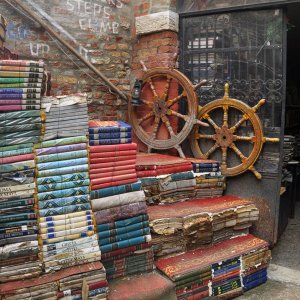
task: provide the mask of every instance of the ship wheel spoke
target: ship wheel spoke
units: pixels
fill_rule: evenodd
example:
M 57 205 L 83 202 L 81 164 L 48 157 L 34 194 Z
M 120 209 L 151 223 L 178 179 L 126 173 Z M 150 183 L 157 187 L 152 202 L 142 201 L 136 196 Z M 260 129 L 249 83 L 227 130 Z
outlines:
M 249 136 L 241 136 L 233 135 L 234 140 L 239 141 L 244 141 L 253 142 L 255 141 L 255 137 L 253 136 L 247 137 Z
M 227 159 L 228 147 L 222 147 L 222 156 L 221 165 L 222 169 L 226 169 L 227 167 Z
M 167 98 L 169 91 L 170 86 L 170 82 L 172 78 L 171 77 L 167 77 L 167 80 L 163 95 L 162 96 L 162 100 L 164 100 L 164 102 Z
M 185 91 L 181 93 L 181 94 L 174 98 L 167 101 L 166 104 L 168 108 L 175 104 L 177 102 L 186 95 L 186 92 Z
M 160 117 L 159 116 L 155 116 L 154 124 L 153 128 L 152 137 L 151 135 L 151 140 L 155 140 L 156 138 L 157 133 L 161 123 L 160 121 Z
M 174 132 L 169 120 L 167 116 L 164 116 L 161 118 L 164 124 L 165 124 L 167 129 L 169 133 L 171 138 L 175 137 L 177 135 Z
M 197 133 L 197 134 L 194 135 L 195 139 L 208 139 L 215 140 L 215 135 L 209 135 Z
M 216 130 L 220 129 L 218 125 L 212 120 L 208 114 L 206 114 L 202 117 L 205 119 L 213 126 L 215 130 Z
M 185 115 L 182 115 L 182 114 L 170 109 L 169 109 L 167 113 L 169 115 L 177 116 L 178 117 L 182 119 L 187 122 L 189 119 L 189 117 Z
M 223 126 L 228 127 L 228 106 L 223 106 L 223 112 L 224 110 L 223 119 Z
M 248 115 L 244 114 L 240 120 L 233 126 L 229 129 L 233 132 L 234 132 L 246 121 L 249 119 Z
M 157 99 L 159 98 L 157 93 L 155 89 L 155 87 L 153 83 L 151 78 L 150 77 L 149 82 L 150 88 L 156 100 Z
M 154 112 L 152 111 L 148 113 L 140 119 L 138 119 L 138 124 L 140 125 L 145 121 L 152 117 L 153 115 L 154 117 Z
M 153 102 L 142 99 L 140 99 L 141 102 L 152 108 L 154 106 Z
M 246 158 L 242 153 L 236 146 L 234 143 L 231 143 L 230 147 L 240 158 L 242 162 L 246 161 L 247 160 L 247 156 Z
M 211 155 L 219 146 L 216 142 L 213 147 L 208 150 L 204 155 L 205 158 L 208 158 L 210 154 Z

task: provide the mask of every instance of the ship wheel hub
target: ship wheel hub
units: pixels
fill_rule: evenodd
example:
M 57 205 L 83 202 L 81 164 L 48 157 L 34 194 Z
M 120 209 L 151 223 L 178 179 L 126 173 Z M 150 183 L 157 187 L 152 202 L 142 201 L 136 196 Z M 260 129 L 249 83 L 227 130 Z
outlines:
M 233 134 L 227 126 L 224 126 L 216 130 L 216 134 L 215 136 L 217 144 L 221 147 L 228 147 L 232 144 L 233 140 Z
M 166 114 L 167 113 L 167 109 L 168 109 L 167 105 L 165 101 L 161 99 L 157 100 L 154 104 L 154 111 L 155 115 L 160 116 L 162 116 Z

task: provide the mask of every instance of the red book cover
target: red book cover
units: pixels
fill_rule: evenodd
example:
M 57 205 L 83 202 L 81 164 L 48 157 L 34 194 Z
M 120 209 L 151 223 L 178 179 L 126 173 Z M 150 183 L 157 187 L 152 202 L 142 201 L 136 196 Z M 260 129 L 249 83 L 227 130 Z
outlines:
M 106 152 L 102 152 L 90 153 L 90 158 L 101 158 L 108 157 L 131 156 L 136 156 L 136 150 L 125 150 L 123 151 L 118 151 Z
M 104 183 L 99 181 L 103 179 L 104 178 L 110 178 L 119 176 L 124 175 L 132 175 L 136 176 L 136 172 L 134 168 L 129 168 L 126 170 L 122 170 L 120 171 L 116 170 L 109 172 L 100 172 L 97 174 L 93 174 L 93 178 L 91 178 L 91 181 L 92 185 L 95 184 L 102 183 Z
M 148 177 L 162 175 L 167 174 L 178 173 L 192 170 L 192 164 L 186 164 L 182 165 L 169 167 L 160 168 L 156 168 L 156 170 L 149 170 L 141 171 L 137 171 L 137 176 L 140 178 L 144 177 Z
M 92 174 L 90 174 L 90 179 L 96 179 L 98 175 L 99 174 L 111 172 L 116 172 L 130 170 L 134 169 L 135 171 L 135 166 L 133 163 L 132 165 L 118 166 L 111 167 L 105 168 L 100 168 L 93 170 L 99 172 Z M 119 175 L 118 174 L 115 174 L 115 175 Z M 122 175 L 123 174 L 119 174 L 120 175 Z M 125 172 L 124 174 L 126 174 Z
M 157 205 L 149 206 L 148 209 L 149 219 L 150 221 L 164 218 L 183 217 L 194 214 L 203 214 L 203 217 L 211 213 L 217 213 L 222 212 L 228 210 L 235 210 L 239 206 L 254 206 L 253 202 L 249 200 L 234 196 L 228 196 L 224 196 L 212 198 L 196 199 L 189 200 L 189 201 L 173 203 L 174 204 Z
M 99 158 L 90 158 L 90 161 L 91 167 L 94 165 L 109 162 L 117 162 L 121 161 L 134 160 L 136 161 L 136 155 L 131 155 L 129 156 L 115 156 Z
M 5 164 L 17 162 L 32 160 L 34 159 L 34 155 L 33 153 L 31 154 L 26 154 L 14 156 L 4 157 L 5 158 L 0 158 L 0 164 Z
M 90 146 L 90 153 L 95 153 L 108 152 L 112 152 L 128 150 L 136 150 L 137 148 L 137 144 L 133 143 L 128 143 L 130 144 L 120 144 L 108 145 L 104 145 Z
M 92 283 L 87 286 L 89 286 L 89 290 L 92 290 L 104 287 L 107 287 L 108 285 L 108 283 L 105 279 L 104 281 L 100 281 L 95 283 Z
M 101 184 L 94 185 L 91 189 L 94 190 L 110 187 L 115 186 L 121 185 L 128 184 L 132 183 L 137 182 L 137 177 L 134 178 L 123 180 L 113 182 L 109 182 Z
M 99 261 L 90 263 L 74 266 L 52 273 L 46 274 L 37 278 L 33 278 L 26 280 L 11 281 L 6 283 L 0 283 L 0 294 L 4 295 L 8 292 L 13 291 L 20 289 L 32 287 L 57 281 L 63 278 L 82 273 L 90 272 L 90 271 L 103 269 L 103 264 Z
M 265 241 L 248 234 L 248 235 L 241 236 L 229 239 L 212 246 L 207 246 L 206 248 L 193 250 L 177 256 L 159 260 L 160 261 L 155 262 L 156 267 L 162 271 L 166 275 L 173 280 L 191 272 L 203 269 L 213 264 L 239 256 L 243 254 L 268 247 L 268 243 Z
M 102 253 L 101 255 L 101 259 L 103 260 L 107 260 L 111 259 L 115 256 L 119 256 L 120 255 L 129 253 L 133 253 L 138 250 L 142 250 L 147 249 L 152 247 L 152 245 L 148 243 L 144 243 L 139 245 L 133 246 L 132 246 L 125 248 L 119 249 L 106 253 Z
M 187 160 L 186 159 L 174 156 L 154 153 L 138 153 L 137 158 L 137 166 L 151 166 L 155 165 L 156 166 L 173 165 L 177 165 L 186 164 Z
M 129 179 L 136 178 L 137 180 L 136 173 L 131 173 L 133 174 L 128 174 L 115 176 L 105 177 L 103 178 L 93 179 L 91 183 L 93 188 L 95 185 L 106 183 L 112 182 L 121 181 Z
M 111 300 L 120 300 L 151 299 L 163 299 L 176 300 L 174 285 L 173 283 L 162 275 L 155 271 L 143 274 L 135 276 L 131 276 L 124 278 L 114 280 L 110 282 L 110 289 L 108 298 Z
M 98 169 L 99 170 L 103 168 L 109 168 L 113 167 L 124 166 L 135 165 L 136 161 L 135 158 L 134 160 L 122 161 L 117 162 L 113 161 L 113 162 L 102 163 L 97 166 L 94 165 L 94 169 L 90 168 L 90 174 L 95 174 L 99 173 Z

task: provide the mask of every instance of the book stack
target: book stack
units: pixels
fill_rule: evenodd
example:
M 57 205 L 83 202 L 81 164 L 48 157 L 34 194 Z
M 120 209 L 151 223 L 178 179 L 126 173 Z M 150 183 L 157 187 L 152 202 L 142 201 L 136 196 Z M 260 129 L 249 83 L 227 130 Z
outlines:
M 99 260 L 101 256 L 95 232 L 94 222 L 91 207 L 89 193 L 88 158 L 87 145 L 87 140 L 85 136 L 66 138 L 43 142 L 39 144 L 35 144 L 37 195 L 36 195 L 39 218 L 39 240 L 41 247 L 41 255 L 45 272 L 50 272 L 76 265 L 82 264 Z
M 159 260 L 155 263 L 156 267 L 173 281 L 176 285 L 176 289 L 177 299 L 202 299 L 208 297 L 216 297 L 226 299 L 235 297 L 243 293 L 241 274 L 245 259 L 250 253 L 260 253 L 263 249 L 267 249 L 268 243 L 249 234 L 225 240 L 217 244 L 193 251 L 189 251 L 183 254 L 172 257 Z M 270 254 L 264 258 L 257 257 L 257 263 L 267 266 L 270 260 Z
M 153 254 L 150 242 L 151 238 L 146 204 L 145 199 L 144 192 L 140 190 L 140 183 L 124 185 L 101 189 L 96 192 L 91 191 L 92 205 L 93 211 L 96 219 L 99 244 L 102 255 L 102 262 L 106 269 L 108 279 L 114 279 L 120 277 L 148 271 L 153 269 Z
M 4 147 L 0 147 L 0 211 L 1 215 L 0 220 L 0 282 L 30 278 L 39 276 L 42 271 L 41 265 L 38 256 L 38 236 L 37 218 L 34 208 L 34 196 L 35 192 L 34 171 L 35 165 L 32 144 L 19 145 Z
M 283 150 L 283 169 L 288 163 L 288 162 L 292 160 L 294 156 L 295 146 L 296 139 L 295 136 L 288 135 L 284 135 Z
M 131 126 L 121 121 L 110 121 L 90 120 L 88 124 L 89 124 L 89 144 L 95 146 L 93 145 L 123 144 L 127 144 L 132 142 L 132 130 Z
M 217 243 L 238 235 L 247 234 L 249 229 L 254 221 L 258 220 L 259 212 L 257 208 L 251 201 L 232 196 L 225 196 L 209 199 L 198 199 L 161 206 L 151 206 L 148 208 L 153 247 L 154 252 L 156 259 L 170 256 L 200 247 Z
M 76 95 L 59 96 L 55 97 L 51 96 L 45 97 L 42 98 L 42 107 L 46 115 L 45 130 L 44 140 L 48 140 L 53 139 L 83 135 L 88 133 L 88 121 L 87 98 L 86 94 L 74 94 Z
M 194 197 L 196 182 L 193 172 L 191 172 L 192 166 L 190 162 L 178 157 L 158 154 L 144 154 L 140 153 L 137 157 L 137 166 L 136 166 L 138 177 L 141 177 L 142 187 L 145 192 L 148 205 L 155 204 L 163 204 L 179 202 L 188 200 Z
M 52 273 L 40 276 L 39 278 L 28 280 L 18 281 L 11 283 L 0 284 L 0 293 L 1 299 L 6 300 L 22 299 L 23 300 L 46 299 L 107 299 L 108 285 L 105 276 L 105 270 L 100 262 L 94 262 L 71 267 Z
M 36 143 L 41 141 L 41 137 L 43 133 L 43 129 L 44 115 L 38 110 L 33 110 L 29 111 L 20 111 L 16 112 L 0 113 L 0 147 L 6 146 L 23 144 L 28 143 Z
M 44 62 L 20 60 L 0 60 L 0 111 L 40 110 L 41 105 L 41 88 L 44 75 Z
M 220 163 L 216 161 L 212 160 L 207 160 L 192 158 L 188 158 L 189 161 L 191 161 L 193 167 L 194 175 L 196 182 L 195 193 L 194 198 L 206 198 L 213 197 L 222 196 L 226 186 L 225 182 L 225 178 L 220 171 Z

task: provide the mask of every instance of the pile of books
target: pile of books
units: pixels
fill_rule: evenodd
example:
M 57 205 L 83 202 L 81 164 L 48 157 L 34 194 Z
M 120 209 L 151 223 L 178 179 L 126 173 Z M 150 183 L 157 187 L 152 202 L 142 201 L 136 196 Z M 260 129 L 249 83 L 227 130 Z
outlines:
M 32 144 L 19 145 L 4 147 L 0 148 L 0 211 L 0 282 L 30 278 L 39 276 L 42 271 L 41 265 L 38 256 L 38 235 L 37 218 L 34 208 L 34 201 L 35 188 L 34 175 L 35 165 Z
M 102 261 L 106 269 L 108 279 L 112 279 L 153 269 L 153 254 L 150 242 L 151 238 L 144 192 L 141 189 L 141 184 L 137 179 L 135 167 L 137 145 L 132 143 L 126 144 L 119 144 L 119 139 L 110 138 L 107 142 L 112 145 L 104 145 L 90 146 L 90 157 L 91 197 L 92 208 L 96 219 L 100 249 L 102 254 Z M 120 133 L 123 127 L 126 133 L 129 126 L 120 127 L 121 122 L 109 122 L 93 121 L 98 126 L 88 129 L 98 132 L 100 137 L 102 133 L 110 134 L 110 132 Z M 131 136 L 131 131 L 127 131 Z
M 0 291 L 1 299 L 6 300 L 20 299 L 24 300 L 41 299 L 67 299 L 93 299 L 107 299 L 108 289 L 108 284 L 105 277 L 105 270 L 103 266 L 100 262 L 94 262 L 71 267 L 52 273 L 43 275 L 38 278 L 27 280 L 6 283 L 4 284 L 0 284 Z
M 261 264 L 267 267 L 270 260 L 270 255 L 267 242 L 248 234 L 226 240 L 217 244 L 193 251 L 189 251 L 183 254 L 172 257 L 159 260 L 155 263 L 156 267 L 173 281 L 176 285 L 176 289 L 177 299 L 186 299 L 190 297 L 200 299 L 207 297 L 222 297 L 222 299 L 227 299 L 235 297 L 243 293 L 243 282 L 248 277 L 242 277 L 243 269 L 249 255 L 256 255 L 256 266 L 251 265 L 258 269 Z M 258 256 L 263 251 L 267 251 L 266 256 Z
M 42 85 L 44 74 L 44 62 L 29 61 L 23 60 L 0 60 L 0 111 L 8 111 L 31 110 L 40 110 L 41 105 Z
M 58 96 L 56 97 L 50 96 L 42 98 L 42 107 L 46 115 L 45 130 L 44 140 L 84 135 L 88 133 L 88 117 L 87 98 L 86 94 L 76 94 L 72 95 Z
M 200 247 L 217 243 L 238 235 L 247 234 L 249 229 L 254 221 L 258 220 L 259 212 L 257 208 L 251 201 L 232 196 L 225 196 L 209 199 L 194 199 L 189 201 L 160 206 L 151 206 L 148 208 L 153 247 L 156 259 L 170 256 Z
M 39 218 L 39 225 L 40 233 L 39 237 L 42 248 L 41 255 L 43 261 L 43 265 L 46 272 L 56 271 L 60 269 L 89 262 L 100 260 L 101 256 L 97 240 L 91 208 L 89 191 L 87 140 L 85 136 L 73 137 L 47 141 L 35 145 L 37 185 L 37 203 Z

